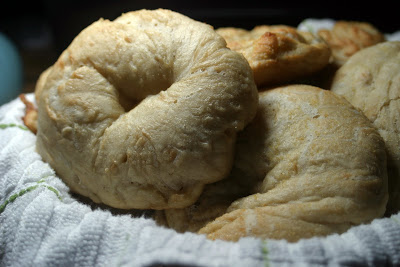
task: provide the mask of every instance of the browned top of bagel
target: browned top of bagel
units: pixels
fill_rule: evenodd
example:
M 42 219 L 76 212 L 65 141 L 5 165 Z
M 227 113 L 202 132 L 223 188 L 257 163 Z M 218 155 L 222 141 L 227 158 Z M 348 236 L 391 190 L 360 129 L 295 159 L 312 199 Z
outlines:
M 242 53 L 249 63 L 253 71 L 256 84 L 260 87 L 268 86 L 292 82 L 292 80 L 310 75 L 320 70 L 328 64 L 331 55 L 331 51 L 326 43 L 321 39 L 308 32 L 299 31 L 294 27 L 283 25 L 260 25 L 249 31 L 238 28 L 234 28 L 230 27 L 217 29 L 217 32 L 226 39 L 228 46 L 233 50 Z

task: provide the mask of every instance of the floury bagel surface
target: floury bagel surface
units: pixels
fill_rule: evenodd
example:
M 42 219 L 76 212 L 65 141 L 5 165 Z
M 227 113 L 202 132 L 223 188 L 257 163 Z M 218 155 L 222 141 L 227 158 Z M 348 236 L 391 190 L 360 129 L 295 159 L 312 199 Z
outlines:
M 113 21 L 100 19 L 82 31 L 62 54 L 56 63 L 41 76 L 36 91 L 38 106 L 38 120 L 37 149 L 44 160 L 48 162 L 73 191 L 116 208 L 133 209 L 157 209 L 185 207 L 193 203 L 201 193 L 205 184 L 215 182 L 226 177 L 232 164 L 236 133 L 252 120 L 256 112 L 258 97 L 251 69 L 242 55 L 227 48 L 224 40 L 210 26 L 169 10 L 158 9 L 134 11 L 125 14 Z
M 249 236 L 266 238 L 283 239 L 294 242 L 300 239 L 343 232 L 355 225 L 368 222 L 384 214 L 388 196 L 385 147 L 382 138 L 369 120 L 344 99 L 327 90 L 307 85 L 289 85 L 260 92 L 258 112 L 254 120 L 238 136 L 235 161 L 230 177 L 223 181 L 207 186 L 197 202 L 192 206 L 182 210 L 170 209 L 156 214 L 160 224 L 167 225 L 179 231 L 192 231 L 207 235 L 211 239 L 220 239 L 235 241 L 242 237 Z
M 378 130 L 385 142 L 388 159 L 389 199 L 387 214 L 398 212 L 400 209 L 400 107 L 400 41 L 387 41 L 361 50 L 352 56 L 336 73 L 333 79 L 331 90 L 337 94 L 341 95 L 364 113 Z

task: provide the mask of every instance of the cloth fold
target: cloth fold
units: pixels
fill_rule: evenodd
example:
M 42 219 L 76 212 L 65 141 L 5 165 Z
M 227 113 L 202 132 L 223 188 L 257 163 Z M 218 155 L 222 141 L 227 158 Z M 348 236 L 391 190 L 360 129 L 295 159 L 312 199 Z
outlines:
M 283 240 L 263 240 L 255 238 L 243 238 L 235 243 L 231 242 L 206 240 L 205 236 L 190 233 L 179 234 L 173 230 L 160 227 L 151 219 L 143 216 L 115 215 L 109 211 L 98 208 L 94 209 L 74 198 L 67 187 L 48 164 L 43 162 L 35 150 L 35 135 L 24 126 L 21 118 L 24 114 L 25 105 L 18 98 L 0 107 L 0 266 L 204 266 L 208 267 L 217 266 L 394 266 L 400 266 L 400 213 L 388 218 L 377 219 L 369 224 L 353 227 L 344 234 L 301 240 L 296 243 L 289 243 Z M 27 94 L 28 99 L 34 101 L 33 94 Z

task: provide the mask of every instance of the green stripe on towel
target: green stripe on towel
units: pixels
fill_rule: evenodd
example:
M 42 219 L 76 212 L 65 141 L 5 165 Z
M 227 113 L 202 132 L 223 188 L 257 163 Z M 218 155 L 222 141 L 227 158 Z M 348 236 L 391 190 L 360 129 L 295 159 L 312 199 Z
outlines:
M 34 185 L 22 190 L 19 192 L 10 196 L 1 206 L 0 204 L 0 213 L 2 213 L 5 209 L 7 205 L 13 202 L 19 197 L 25 194 L 38 188 L 39 187 L 43 187 L 55 193 L 58 198 L 58 199 L 62 201 L 61 195 L 57 189 L 51 186 L 43 184 L 43 183 L 45 180 L 44 178 L 39 181 L 38 181 L 36 185 Z
M 28 128 L 22 125 L 17 124 L 13 123 L 9 123 L 11 124 L 0 124 L 0 129 L 4 129 L 12 127 L 17 127 L 23 130 L 28 130 Z
M 262 241 L 261 249 L 263 257 L 264 265 L 265 267 L 269 267 L 269 260 L 268 256 L 269 252 L 267 246 L 267 241 L 265 240 Z

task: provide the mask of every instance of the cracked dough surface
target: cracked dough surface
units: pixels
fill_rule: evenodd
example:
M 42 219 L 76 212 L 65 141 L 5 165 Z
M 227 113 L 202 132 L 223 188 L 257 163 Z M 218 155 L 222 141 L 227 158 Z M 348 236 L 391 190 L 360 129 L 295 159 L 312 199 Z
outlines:
M 291 241 L 317 236 L 323 236 L 333 233 L 342 233 L 354 225 L 368 222 L 384 214 L 387 201 L 387 180 L 385 147 L 382 138 L 369 120 L 344 99 L 331 92 L 315 87 L 303 85 L 292 85 L 265 91 L 260 93 L 260 103 L 256 117 L 238 137 L 235 167 L 241 171 L 243 180 L 253 185 L 253 194 L 236 200 L 229 207 L 225 213 L 198 231 L 211 239 L 221 239 L 233 241 L 245 236 L 254 236 L 263 238 L 284 239 Z
M 385 42 L 363 49 L 355 54 L 339 69 L 334 77 L 331 88 L 332 91 L 343 96 L 357 108 L 361 110 L 373 123 L 385 141 L 388 158 L 389 194 L 388 212 L 392 213 L 400 210 L 400 109 L 400 41 L 392 41 L 390 42 Z
M 215 182 L 226 177 L 232 166 L 234 145 L 237 134 L 255 115 L 258 99 L 257 89 L 254 83 L 251 69 L 242 55 L 226 48 L 226 42 L 210 26 L 169 10 L 158 9 L 129 12 L 112 21 L 101 19 L 83 30 L 61 55 L 57 62 L 43 74 L 37 84 L 38 118 L 37 149 L 43 159 L 49 163 L 73 191 L 116 208 L 156 209 L 185 207 L 193 203 L 201 193 L 205 184 Z

